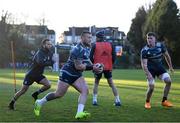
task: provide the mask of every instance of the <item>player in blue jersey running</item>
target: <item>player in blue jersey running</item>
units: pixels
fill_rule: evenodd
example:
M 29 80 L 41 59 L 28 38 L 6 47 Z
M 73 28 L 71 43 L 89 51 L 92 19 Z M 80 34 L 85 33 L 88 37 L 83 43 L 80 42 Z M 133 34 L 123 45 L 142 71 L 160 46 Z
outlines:
M 141 51 L 141 64 L 144 71 L 146 75 L 148 84 L 148 88 L 146 98 L 145 107 L 146 109 L 150 109 L 151 108 L 150 99 L 152 95 L 154 89 L 155 79 L 156 75 L 160 79 L 165 82 L 164 92 L 163 95 L 162 102 L 162 106 L 168 107 L 172 107 L 173 105 L 172 103 L 167 100 L 168 95 L 170 90 L 172 80 L 171 82 L 171 80 L 170 76 L 165 69 L 162 63 L 162 61 L 163 55 L 169 67 L 169 69 L 172 73 L 174 71 L 172 65 L 171 58 L 166 48 L 163 43 L 159 42 L 156 41 L 156 35 L 154 32 L 150 32 L 148 33 L 147 34 L 147 44 Z
M 34 99 L 35 100 L 37 99 L 39 94 L 49 89 L 51 85 L 49 80 L 43 75 L 44 70 L 46 66 L 52 66 L 55 60 L 53 56 L 53 52 L 51 51 L 52 45 L 51 41 L 48 39 L 43 39 L 41 43 L 41 48 L 37 51 L 32 60 L 32 63 L 30 67 L 25 76 L 22 88 L 14 95 L 10 102 L 8 108 L 14 110 L 15 106 L 15 102 L 28 90 L 29 86 L 31 86 L 34 82 L 38 82 L 36 83 L 43 85 L 40 89 L 33 93 L 32 96 Z
M 100 70 L 97 66 L 92 64 L 89 58 L 91 41 L 92 37 L 91 33 L 88 31 L 84 31 L 81 35 L 81 41 L 71 50 L 70 55 L 67 62 L 66 63 L 61 69 L 60 71 L 60 75 L 56 91 L 55 92 L 51 92 L 41 99 L 36 101 L 35 103 L 34 112 L 36 116 L 39 116 L 40 114 L 40 110 L 43 104 L 44 104 L 48 101 L 54 100 L 54 99 L 63 97 L 67 91 L 70 86 L 74 87 L 80 94 L 78 101 L 78 105 L 77 112 L 75 118 L 77 119 L 81 119 L 86 118 L 90 116 L 90 113 L 84 111 L 85 104 L 87 99 L 88 92 L 88 87 L 84 78 L 82 75 L 82 72 L 86 70 L 93 70 L 99 72 Z

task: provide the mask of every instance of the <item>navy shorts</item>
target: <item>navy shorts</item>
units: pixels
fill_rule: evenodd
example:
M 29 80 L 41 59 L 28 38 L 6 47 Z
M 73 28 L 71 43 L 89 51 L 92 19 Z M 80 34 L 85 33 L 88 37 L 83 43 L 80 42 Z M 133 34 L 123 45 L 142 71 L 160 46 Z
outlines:
M 59 78 L 60 81 L 67 83 L 70 85 L 72 85 L 76 80 L 82 76 L 83 75 L 76 76 L 72 76 L 69 74 L 65 72 L 63 72 L 61 71 Z
M 159 64 L 161 65 L 157 65 L 152 67 L 148 67 L 149 72 L 150 72 L 154 79 L 157 75 L 158 78 L 159 75 L 163 75 L 162 74 L 167 72 L 165 68 L 164 69 L 163 65 Z
M 105 75 L 103 76 L 107 79 L 113 78 L 112 77 L 112 71 L 110 70 L 104 70 L 103 72 L 98 74 L 94 74 L 94 77 L 97 79 L 101 79 L 103 73 Z
M 23 82 L 24 85 L 31 85 L 35 82 L 39 83 L 42 79 L 47 78 L 43 75 L 39 75 L 35 76 L 30 75 L 26 75 Z

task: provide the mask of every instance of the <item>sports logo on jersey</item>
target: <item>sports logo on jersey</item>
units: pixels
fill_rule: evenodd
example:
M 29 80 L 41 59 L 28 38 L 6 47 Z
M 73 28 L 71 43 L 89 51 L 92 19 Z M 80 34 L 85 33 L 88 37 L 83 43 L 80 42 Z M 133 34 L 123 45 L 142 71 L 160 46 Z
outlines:
M 161 48 L 156 49 L 160 52 L 161 52 Z
M 108 56 L 108 53 L 104 51 L 101 56 Z

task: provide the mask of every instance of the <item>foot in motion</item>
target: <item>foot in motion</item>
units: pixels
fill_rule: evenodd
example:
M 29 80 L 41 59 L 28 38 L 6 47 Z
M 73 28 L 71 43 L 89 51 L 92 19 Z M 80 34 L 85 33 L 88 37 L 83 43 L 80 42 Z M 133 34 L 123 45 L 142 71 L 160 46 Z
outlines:
M 11 101 L 8 106 L 9 109 L 11 110 L 15 110 L 15 105 L 14 107 L 15 102 L 13 101 Z
M 33 97 L 35 101 L 38 99 L 38 95 L 35 91 L 31 96 Z
M 98 106 L 97 101 L 93 101 L 92 105 L 94 106 Z
M 167 107 L 173 107 L 173 104 L 167 100 L 164 100 L 166 101 L 162 102 L 162 106 Z
M 34 106 L 34 112 L 36 116 L 39 116 L 40 114 L 41 105 L 37 102 L 39 101 L 37 99 Z
M 121 106 L 121 103 L 119 102 L 115 102 L 114 105 L 117 106 Z
M 89 117 L 90 117 L 90 113 L 89 113 L 85 111 L 84 112 L 80 112 L 76 114 L 75 118 L 79 120 L 80 119 L 85 119 Z
M 145 104 L 145 108 L 148 109 L 152 108 L 151 107 L 151 106 L 150 102 L 146 102 Z

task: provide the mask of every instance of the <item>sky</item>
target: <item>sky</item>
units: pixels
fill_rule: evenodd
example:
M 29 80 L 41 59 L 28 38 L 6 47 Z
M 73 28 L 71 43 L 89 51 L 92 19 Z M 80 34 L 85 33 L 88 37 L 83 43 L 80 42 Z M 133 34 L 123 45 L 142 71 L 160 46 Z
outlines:
M 45 25 L 47 25 L 49 29 L 51 29 L 55 30 L 57 38 L 58 38 L 61 33 L 68 30 L 68 27 L 77 26 L 82 27 L 86 27 L 95 25 L 97 27 L 108 27 L 106 26 L 119 27 L 120 32 L 121 31 L 125 31 L 126 35 L 129 30 L 131 24 L 131 20 L 135 17 L 135 14 L 140 6 L 147 6 L 150 4 L 155 2 L 155 0 L 0 0 L 0 15 L 2 15 L 3 11 L 7 11 L 12 14 L 13 19 L 14 17 L 15 23 L 21 23 L 26 22 L 26 24 L 33 25 L 38 25 L 41 19 L 45 18 Z M 177 4 L 178 8 L 180 8 L 180 0 L 174 0 Z

